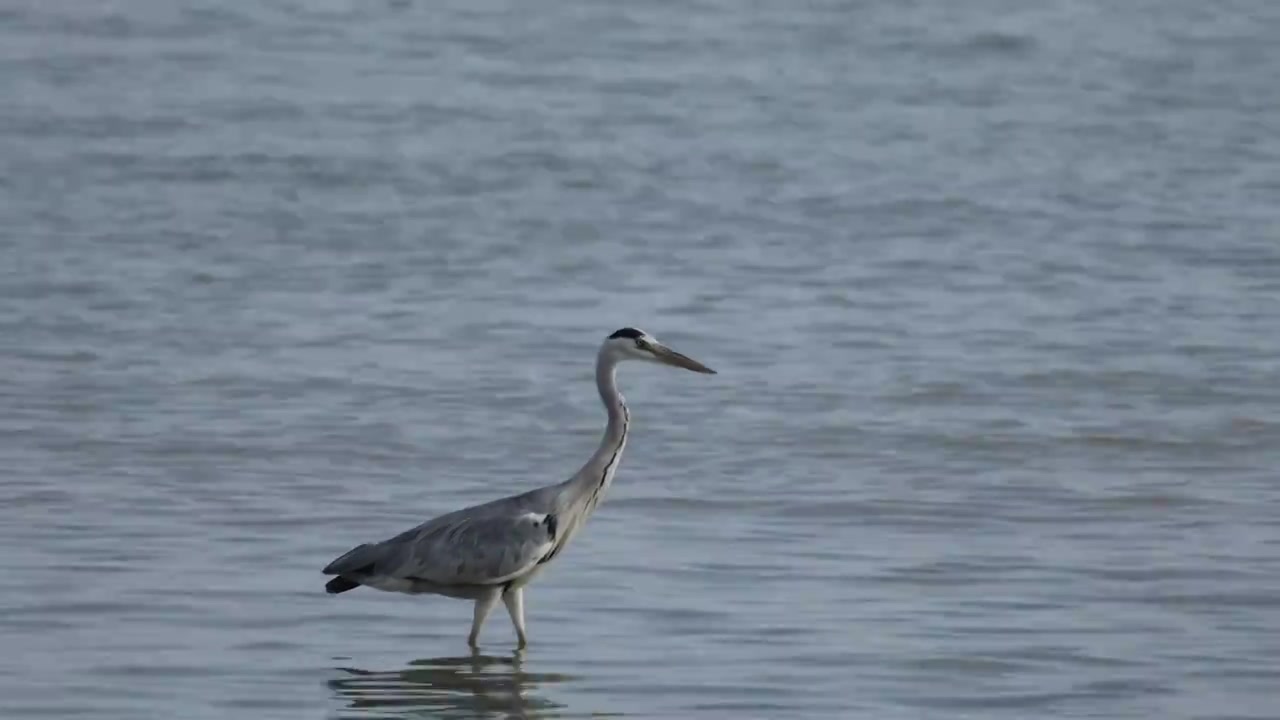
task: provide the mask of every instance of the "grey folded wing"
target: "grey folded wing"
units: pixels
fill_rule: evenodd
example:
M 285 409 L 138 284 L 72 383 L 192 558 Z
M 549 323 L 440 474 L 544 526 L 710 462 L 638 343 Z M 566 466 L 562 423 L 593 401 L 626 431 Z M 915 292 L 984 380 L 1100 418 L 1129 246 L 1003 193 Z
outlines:
M 530 571 L 554 549 L 557 528 L 554 516 L 524 511 L 513 511 L 509 513 L 461 514 L 446 515 L 385 542 L 357 547 L 325 568 L 326 573 L 368 575 L 423 581 L 441 585 L 488 585 L 505 583 Z

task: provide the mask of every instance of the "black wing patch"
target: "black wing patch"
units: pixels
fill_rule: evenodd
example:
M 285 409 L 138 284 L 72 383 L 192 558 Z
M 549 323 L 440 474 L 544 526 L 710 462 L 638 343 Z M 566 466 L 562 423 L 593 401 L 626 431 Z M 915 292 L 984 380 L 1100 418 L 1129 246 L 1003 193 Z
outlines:
M 558 522 L 556 516 L 552 514 L 548 514 L 545 520 L 548 537 L 552 541 L 553 545 L 552 549 L 542 558 L 538 562 L 539 565 L 549 562 L 559 551 L 561 546 L 555 543 L 558 531 Z

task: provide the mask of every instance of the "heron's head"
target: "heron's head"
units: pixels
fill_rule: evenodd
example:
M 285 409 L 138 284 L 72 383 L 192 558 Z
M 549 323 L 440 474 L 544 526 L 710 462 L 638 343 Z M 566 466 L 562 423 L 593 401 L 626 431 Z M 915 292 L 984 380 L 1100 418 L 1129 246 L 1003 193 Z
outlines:
M 666 346 L 650 335 L 638 329 L 627 327 L 616 331 L 606 339 L 604 349 L 619 360 L 641 360 L 668 365 L 706 374 L 715 374 L 715 371 L 697 361 Z

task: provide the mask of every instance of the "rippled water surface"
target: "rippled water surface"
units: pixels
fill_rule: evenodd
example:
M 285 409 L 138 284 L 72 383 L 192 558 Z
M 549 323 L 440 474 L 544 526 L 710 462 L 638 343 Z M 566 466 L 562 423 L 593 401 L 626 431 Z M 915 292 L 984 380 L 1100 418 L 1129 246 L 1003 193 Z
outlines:
M 1280 4 L 1242 1 L 629 2 L 8 0 L 0 15 L 0 646 L 0 716 L 16 718 L 576 717 L 811 718 L 1276 718 L 1280 665 Z M 443 511 L 563 479 L 592 452 L 604 419 L 590 377 L 596 344 L 620 325 L 638 325 L 721 371 L 714 377 L 629 365 L 620 376 L 634 416 L 632 441 L 610 497 L 572 546 L 526 592 L 532 647 L 520 657 L 500 609 L 487 625 L 482 655 L 465 650 L 470 603 L 360 591 L 328 597 L 319 568 L 356 543 L 384 538 Z

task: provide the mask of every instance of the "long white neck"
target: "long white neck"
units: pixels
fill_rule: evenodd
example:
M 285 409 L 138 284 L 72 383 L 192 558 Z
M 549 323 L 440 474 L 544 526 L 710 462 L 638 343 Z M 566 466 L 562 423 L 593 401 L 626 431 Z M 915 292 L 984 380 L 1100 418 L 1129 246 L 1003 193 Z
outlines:
M 602 348 L 597 358 L 596 369 L 596 381 L 600 396 L 608 415 L 607 426 L 598 448 L 587 462 L 565 485 L 564 505 L 572 507 L 585 518 L 596 506 L 610 486 L 626 444 L 630 417 L 624 399 L 616 386 L 616 369 L 618 362 L 616 357 Z

